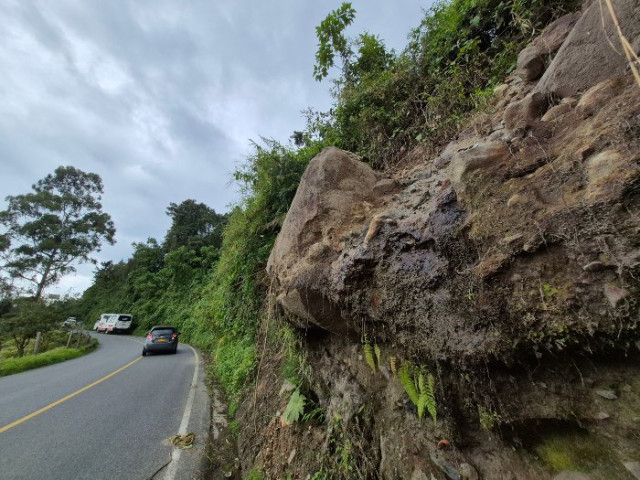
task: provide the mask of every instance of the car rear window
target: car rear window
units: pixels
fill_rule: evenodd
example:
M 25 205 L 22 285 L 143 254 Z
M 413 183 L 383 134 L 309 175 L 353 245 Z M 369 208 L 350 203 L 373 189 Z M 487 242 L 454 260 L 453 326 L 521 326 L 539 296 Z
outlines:
M 120 321 L 131 321 L 131 316 L 125 315 L 120 315 L 118 319 Z
M 153 336 L 170 335 L 172 334 L 176 331 L 172 329 L 157 329 L 152 331 L 152 334 Z

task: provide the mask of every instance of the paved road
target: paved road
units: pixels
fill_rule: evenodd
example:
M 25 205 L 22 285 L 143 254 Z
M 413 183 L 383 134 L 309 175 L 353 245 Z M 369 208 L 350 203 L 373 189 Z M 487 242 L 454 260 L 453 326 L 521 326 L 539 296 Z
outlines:
M 100 335 L 101 344 L 97 351 L 81 358 L 11 376 L 0 378 L 0 429 L 93 383 L 135 360 L 131 365 L 100 383 L 38 415 L 0 433 L 0 479 L 54 480 L 59 479 L 147 479 L 171 458 L 171 450 L 166 441 L 167 437 L 177 433 L 183 419 L 196 364 L 194 353 L 189 347 L 180 344 L 177 355 L 155 355 L 141 358 L 142 339 L 128 336 Z

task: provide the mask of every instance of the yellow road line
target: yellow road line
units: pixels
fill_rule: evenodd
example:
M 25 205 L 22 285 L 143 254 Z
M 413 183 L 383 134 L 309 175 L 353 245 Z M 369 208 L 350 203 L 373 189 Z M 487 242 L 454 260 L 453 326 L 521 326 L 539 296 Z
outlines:
M 58 405 L 59 405 L 77 395 L 84 392 L 108 379 L 132 365 L 143 358 L 139 357 L 102 378 L 70 394 L 38 410 L 15 421 L 1 428 L 0 429 L 0 434 L 30 419 L 35 417 L 48 410 Z

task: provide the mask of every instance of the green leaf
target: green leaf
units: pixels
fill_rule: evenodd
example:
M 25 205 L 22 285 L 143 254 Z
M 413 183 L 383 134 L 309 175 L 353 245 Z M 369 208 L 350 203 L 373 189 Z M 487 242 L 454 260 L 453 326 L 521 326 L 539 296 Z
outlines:
M 297 388 L 293 393 L 282 415 L 285 420 L 289 423 L 294 423 L 298 421 L 301 417 L 304 411 L 306 403 L 306 398 Z

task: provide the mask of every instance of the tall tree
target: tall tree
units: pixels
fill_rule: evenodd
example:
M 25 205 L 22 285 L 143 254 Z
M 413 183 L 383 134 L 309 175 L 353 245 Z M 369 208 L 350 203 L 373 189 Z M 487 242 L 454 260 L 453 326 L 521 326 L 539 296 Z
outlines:
M 114 244 L 115 228 L 110 216 L 102 211 L 101 198 L 103 187 L 100 176 L 94 173 L 86 173 L 71 166 L 61 166 L 32 186 L 33 193 L 6 197 L 8 208 L 0 213 L 0 225 L 4 230 L 0 235 L 0 251 L 4 260 L 0 268 L 11 277 L 21 279 L 30 284 L 35 300 L 39 299 L 45 288 L 57 282 L 63 275 L 75 271 L 74 262 L 96 262 L 90 256 L 91 252 L 98 251 L 103 242 Z
M 227 219 L 227 215 L 215 213 L 215 210 L 202 203 L 189 199 L 179 204 L 171 203 L 165 212 L 172 218 L 172 224 L 165 237 L 164 246 L 168 252 L 183 246 L 190 250 L 194 250 L 199 253 L 200 249 L 205 246 L 213 246 L 220 248 L 222 240 L 222 232 Z

